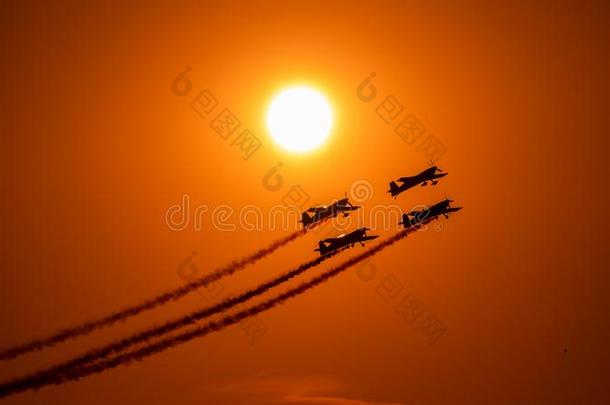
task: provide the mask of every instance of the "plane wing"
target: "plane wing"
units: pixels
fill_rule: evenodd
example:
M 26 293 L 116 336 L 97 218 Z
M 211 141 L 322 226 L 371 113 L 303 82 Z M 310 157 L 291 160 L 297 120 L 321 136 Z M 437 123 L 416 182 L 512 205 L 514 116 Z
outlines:
M 399 181 L 403 183 L 408 182 L 414 181 L 415 179 L 414 175 L 409 177 L 401 177 L 396 181 Z
M 379 237 L 379 235 L 375 235 L 371 236 L 365 236 L 361 238 L 361 241 L 371 240 L 375 239 Z

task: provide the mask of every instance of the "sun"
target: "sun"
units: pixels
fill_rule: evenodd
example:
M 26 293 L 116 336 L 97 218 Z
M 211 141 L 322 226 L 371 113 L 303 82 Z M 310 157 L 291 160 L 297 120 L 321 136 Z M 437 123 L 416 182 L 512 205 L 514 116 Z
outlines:
M 293 152 L 305 152 L 310 151 L 321 145 L 328 137 L 332 127 L 333 119 L 331 107 L 325 97 L 319 92 L 309 87 L 303 86 L 287 88 L 274 97 L 270 105 L 267 115 L 267 127 L 273 138 L 280 146 Z

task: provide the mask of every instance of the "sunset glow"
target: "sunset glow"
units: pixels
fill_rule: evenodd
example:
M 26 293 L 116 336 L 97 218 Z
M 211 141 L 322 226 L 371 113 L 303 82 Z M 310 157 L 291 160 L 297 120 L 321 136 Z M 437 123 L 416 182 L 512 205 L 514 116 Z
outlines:
M 332 125 L 332 112 L 329 104 L 322 94 L 308 87 L 291 87 L 275 96 L 269 108 L 267 116 L 267 127 L 272 137 L 281 147 L 294 152 L 304 152 L 312 150 L 321 145 L 329 136 Z

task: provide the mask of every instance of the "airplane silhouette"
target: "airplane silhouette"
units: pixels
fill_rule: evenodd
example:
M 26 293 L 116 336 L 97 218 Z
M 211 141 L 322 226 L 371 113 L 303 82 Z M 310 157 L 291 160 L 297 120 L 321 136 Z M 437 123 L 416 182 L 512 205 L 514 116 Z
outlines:
M 329 255 L 328 254 L 352 247 L 357 243 L 360 243 L 364 247 L 364 241 L 375 239 L 380 235 L 367 236 L 366 232 L 371 229 L 363 227 L 346 234 L 342 234 L 334 238 L 329 238 L 319 241 L 319 247 L 313 251 L 319 251 L 321 256 Z
M 342 212 L 344 217 L 348 216 L 350 211 L 356 210 L 361 207 L 352 205 L 347 197 L 346 197 L 328 205 L 323 205 L 311 207 L 302 213 L 302 218 L 299 222 L 306 226 L 332 216 L 332 217 L 336 217 L 339 212 Z M 308 212 L 312 214 L 311 216 L 307 214 Z
M 438 179 L 447 175 L 449 173 L 437 173 L 442 171 L 439 167 L 432 165 L 431 167 L 414 176 L 406 177 L 402 177 L 396 180 L 402 184 L 399 185 L 393 181 L 389 183 L 390 188 L 387 192 L 394 198 L 399 194 L 418 185 L 425 186 L 430 182 L 432 186 L 438 184 Z
M 402 216 L 402 221 L 398 223 L 406 228 L 409 228 L 425 221 L 437 219 L 441 214 L 447 218 L 448 218 L 448 214 L 454 212 L 461 210 L 464 207 L 451 207 L 450 205 L 453 201 L 446 198 L 445 199 L 420 211 L 412 211 L 408 213 L 404 213 Z

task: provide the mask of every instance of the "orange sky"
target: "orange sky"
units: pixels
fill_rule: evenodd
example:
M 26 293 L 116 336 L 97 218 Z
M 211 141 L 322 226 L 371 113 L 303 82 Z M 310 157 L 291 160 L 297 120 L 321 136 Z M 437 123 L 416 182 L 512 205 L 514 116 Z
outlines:
M 610 372 L 607 225 L 608 82 L 608 6 L 602 2 L 543 2 L 528 4 L 370 2 L 308 2 L 301 4 L 239 2 L 120 8 L 100 5 L 4 4 L 2 13 L 1 230 L 2 348 L 113 311 L 185 282 L 178 274 L 188 256 L 202 274 L 289 233 L 281 230 L 244 231 L 235 214 L 250 204 L 267 213 L 296 184 L 310 196 L 306 205 L 326 203 L 343 195 L 354 182 L 364 180 L 374 188 L 363 209 L 394 203 L 404 209 L 449 197 L 466 208 L 452 217 L 378 254 L 371 262 L 256 318 L 265 332 L 255 340 L 242 328 L 233 327 L 138 363 L 80 381 L 13 397 L 5 403 L 121 404 L 286 403 L 313 404 L 576 403 L 607 403 Z M 333 133 L 324 147 L 305 155 L 288 154 L 274 145 L 264 126 L 265 110 L 273 94 L 291 83 L 307 83 L 325 92 L 336 113 Z M 0 378 L 6 379 L 66 358 L 124 334 L 206 305 L 205 297 L 196 294 L 136 320 L 45 352 L 0 364 Z M 222 295 L 238 292 L 309 259 L 320 236 L 311 233 L 258 264 L 222 281 Z M 450 174 L 435 188 L 410 190 L 393 202 L 385 192 L 389 180 L 425 169 L 428 159 L 417 145 L 433 134 L 447 151 L 436 162 Z M 168 229 L 164 216 L 185 195 L 189 195 L 191 216 L 198 205 L 210 207 L 198 229 L 192 219 L 182 231 Z M 411 113 L 426 127 L 423 136 L 409 146 L 393 131 L 397 123 Z M 210 125 L 222 108 L 231 109 L 242 126 L 226 141 Z M 201 118 L 189 104 L 205 88 L 220 102 L 212 114 Z M 263 146 L 246 161 L 233 140 L 246 127 Z M 215 229 L 211 212 L 223 204 L 234 208 L 235 232 Z M 395 307 L 409 296 L 425 307 L 420 318 L 408 323 Z M 388 125 L 375 110 L 390 95 L 405 109 Z M 373 72 L 377 96 L 368 103 L 357 97 L 357 87 Z M 171 82 L 188 67 L 192 89 L 185 97 L 174 94 Z M 430 315 L 446 330 L 432 344 L 419 322 Z M 265 186 L 263 178 L 279 161 L 283 182 L 276 192 Z M 331 260 L 336 263 L 363 250 L 359 247 Z M 375 229 L 387 237 L 395 230 Z M 331 266 L 326 263 L 306 278 Z

